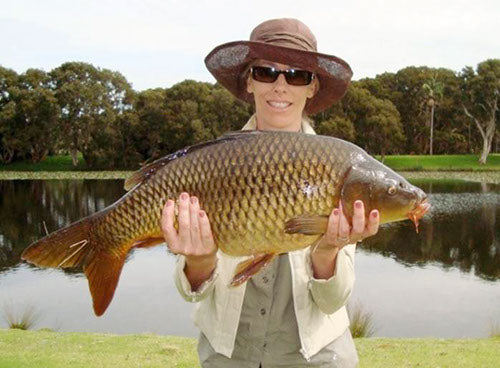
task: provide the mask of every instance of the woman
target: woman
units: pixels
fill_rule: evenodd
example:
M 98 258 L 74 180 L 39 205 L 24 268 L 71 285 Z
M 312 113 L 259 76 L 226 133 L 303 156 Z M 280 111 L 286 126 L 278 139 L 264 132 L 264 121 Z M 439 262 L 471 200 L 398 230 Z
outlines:
M 362 201 L 355 201 L 352 227 L 343 214 L 341 205 L 330 213 L 327 232 L 316 244 L 301 250 L 282 255 L 247 282 L 235 288 L 227 288 L 240 258 L 227 256 L 217 251 L 206 214 L 200 207 L 197 198 L 182 192 L 178 202 L 179 232 L 174 229 L 174 202 L 170 199 L 165 206 L 162 218 L 162 228 L 166 242 L 173 253 L 180 255 L 175 274 L 176 284 L 180 293 L 186 300 L 197 303 L 194 319 L 201 331 L 198 349 L 200 361 L 203 367 L 351 367 L 357 365 L 358 358 L 348 327 L 348 320 L 345 305 L 352 290 L 354 279 L 353 261 L 356 242 L 376 233 L 379 225 L 378 210 L 373 210 L 366 220 Z M 207 67 L 217 80 L 237 97 L 255 104 L 255 112 L 243 129 L 280 130 L 315 134 L 305 115 L 323 110 L 342 97 L 350 81 L 352 73 L 347 63 L 336 57 L 317 53 L 315 36 L 304 24 L 294 19 L 277 19 L 263 22 L 253 30 L 249 41 L 240 41 L 223 44 L 214 49 L 205 60 Z

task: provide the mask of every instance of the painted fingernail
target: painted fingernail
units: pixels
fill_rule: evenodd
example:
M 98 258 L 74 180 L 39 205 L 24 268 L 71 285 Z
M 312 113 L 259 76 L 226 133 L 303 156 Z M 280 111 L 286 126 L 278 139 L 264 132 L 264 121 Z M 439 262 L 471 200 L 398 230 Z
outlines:
M 173 201 L 171 200 L 167 200 L 166 205 L 168 207 L 173 205 Z
M 183 193 L 180 195 L 180 199 L 183 200 L 187 200 L 189 196 L 188 195 L 187 193 Z
M 375 218 L 379 217 L 378 216 L 378 211 L 373 211 L 372 213 L 372 217 Z
M 199 217 L 202 218 L 205 216 L 205 212 L 204 211 L 200 211 L 199 213 Z
M 355 200 L 355 206 L 357 209 L 361 209 L 362 207 L 362 201 L 357 200 L 356 202 Z
M 191 199 L 190 199 L 192 204 L 196 204 L 197 202 L 197 197 L 191 197 Z
M 333 211 L 334 216 L 339 216 L 339 209 L 335 208 Z

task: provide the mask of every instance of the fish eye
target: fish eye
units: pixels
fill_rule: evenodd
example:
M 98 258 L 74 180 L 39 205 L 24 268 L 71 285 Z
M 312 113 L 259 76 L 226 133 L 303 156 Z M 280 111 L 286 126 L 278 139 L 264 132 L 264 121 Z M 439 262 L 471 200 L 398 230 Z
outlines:
M 393 185 L 389 187 L 387 191 L 387 192 L 389 195 L 393 195 L 396 194 L 397 191 L 396 186 Z

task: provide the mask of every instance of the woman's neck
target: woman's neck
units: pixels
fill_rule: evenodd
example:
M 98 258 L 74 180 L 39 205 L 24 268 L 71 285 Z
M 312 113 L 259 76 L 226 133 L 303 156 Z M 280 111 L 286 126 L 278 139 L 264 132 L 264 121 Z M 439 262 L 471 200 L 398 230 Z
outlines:
M 298 132 L 302 131 L 302 119 L 297 120 L 285 125 L 275 125 L 267 123 L 264 119 L 259 119 L 258 115 L 255 116 L 256 122 L 256 127 L 258 130 L 262 130 L 267 131 L 265 130 L 283 131 Z

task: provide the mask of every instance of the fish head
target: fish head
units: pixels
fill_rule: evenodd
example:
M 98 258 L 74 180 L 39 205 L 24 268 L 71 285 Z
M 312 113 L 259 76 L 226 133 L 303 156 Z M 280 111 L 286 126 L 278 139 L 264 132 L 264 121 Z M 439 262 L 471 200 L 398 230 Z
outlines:
M 348 170 L 344 178 L 343 186 L 341 192 L 341 197 L 343 208 L 349 217 L 352 217 L 354 201 L 358 200 L 362 200 L 364 204 L 366 217 L 374 209 L 378 209 L 380 216 L 380 223 L 387 223 L 409 219 L 413 221 L 418 233 L 418 220 L 429 210 L 430 206 L 428 202 L 426 193 L 419 188 L 413 185 L 400 175 L 385 166 L 376 164 L 375 165 L 353 166 Z

